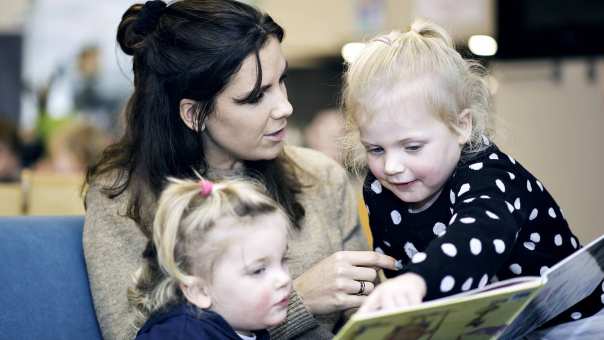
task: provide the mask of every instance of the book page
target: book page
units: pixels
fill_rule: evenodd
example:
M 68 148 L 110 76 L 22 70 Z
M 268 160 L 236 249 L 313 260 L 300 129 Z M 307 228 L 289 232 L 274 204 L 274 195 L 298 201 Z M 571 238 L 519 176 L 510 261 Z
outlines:
M 505 332 L 500 339 L 516 339 L 522 337 L 583 299 L 592 293 L 604 278 L 604 235 L 585 246 L 548 270 L 544 275 L 547 279 L 547 283 L 519 316 Z
M 362 315 L 354 315 L 333 340 L 369 340 L 392 339 L 445 339 L 463 337 L 463 339 L 491 339 L 501 333 L 528 302 L 539 288 L 543 286 L 543 280 L 532 278 L 519 283 L 476 294 L 452 297 L 435 300 L 411 307 Z

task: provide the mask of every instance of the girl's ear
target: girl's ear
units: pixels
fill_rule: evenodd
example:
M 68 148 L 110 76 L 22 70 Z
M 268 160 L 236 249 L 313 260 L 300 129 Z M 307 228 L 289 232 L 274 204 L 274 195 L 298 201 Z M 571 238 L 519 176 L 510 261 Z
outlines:
M 202 309 L 208 309 L 212 305 L 212 301 L 211 297 L 208 292 L 208 288 L 202 280 L 197 280 L 194 284 L 190 285 L 186 285 L 182 283 L 179 286 L 183 294 L 188 302 Z
M 180 100 L 179 106 L 180 116 L 184 123 L 188 127 L 192 130 L 197 131 L 197 122 L 195 118 L 196 114 L 195 113 L 195 107 L 196 101 L 184 98 Z M 205 122 L 201 126 L 201 131 L 205 131 Z
M 469 140 L 471 136 L 472 130 L 472 115 L 470 109 L 464 109 L 461 113 L 458 118 L 457 127 L 457 131 L 459 136 L 458 141 L 460 145 L 466 144 Z

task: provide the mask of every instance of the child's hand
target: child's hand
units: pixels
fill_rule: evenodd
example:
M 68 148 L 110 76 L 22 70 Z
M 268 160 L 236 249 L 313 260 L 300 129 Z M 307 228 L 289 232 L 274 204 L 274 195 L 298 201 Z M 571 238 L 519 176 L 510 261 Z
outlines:
M 426 293 L 426 284 L 424 279 L 420 276 L 414 273 L 407 273 L 388 280 L 376 287 L 361 306 L 358 313 L 366 313 L 386 309 L 397 308 L 415 305 L 421 303 Z

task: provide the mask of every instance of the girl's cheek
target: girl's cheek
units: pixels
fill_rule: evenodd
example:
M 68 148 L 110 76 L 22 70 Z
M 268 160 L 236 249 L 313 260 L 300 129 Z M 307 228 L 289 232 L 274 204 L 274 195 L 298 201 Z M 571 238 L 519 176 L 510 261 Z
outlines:
M 272 297 L 271 290 L 267 288 L 263 288 L 258 297 L 257 303 L 255 304 L 256 310 L 265 310 L 271 307 L 271 306 L 273 302 L 271 298 Z

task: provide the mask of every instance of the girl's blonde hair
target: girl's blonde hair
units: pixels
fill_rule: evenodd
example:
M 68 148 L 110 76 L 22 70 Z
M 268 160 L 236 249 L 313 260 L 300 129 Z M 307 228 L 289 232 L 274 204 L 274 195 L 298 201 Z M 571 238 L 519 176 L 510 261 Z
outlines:
M 420 88 L 420 94 L 435 110 L 443 122 L 453 131 L 457 131 L 460 113 L 466 109 L 471 112 L 472 122 L 472 130 L 470 138 L 463 149 L 464 153 L 480 151 L 487 146 L 493 134 L 493 126 L 491 114 L 491 97 L 488 87 L 486 70 L 479 63 L 465 59 L 455 50 L 451 36 L 441 27 L 428 21 L 416 19 L 406 33 L 394 31 L 386 35 L 377 36 L 367 43 L 356 60 L 349 65 L 344 77 L 343 104 L 346 120 L 346 136 L 343 141 L 345 165 L 354 170 L 361 170 L 366 168 L 366 154 L 359 141 L 359 118 L 364 117 L 370 118 L 374 113 L 376 103 L 383 103 L 399 96 L 402 88 Z
M 169 183 L 161 194 L 153 225 L 153 240 L 148 245 L 144 255 L 146 261 L 134 275 L 135 287 L 128 289 L 128 300 L 135 309 L 136 315 L 134 326 L 138 329 L 152 313 L 173 304 L 184 302 L 184 297 L 179 288 L 180 284 L 195 285 L 199 276 L 208 281 L 212 278 L 213 267 L 219 256 L 228 247 L 228 239 L 217 242 L 208 242 L 209 235 L 215 229 L 233 225 L 229 223 L 220 223 L 225 219 L 236 219 L 238 226 L 245 226 L 248 219 L 274 213 L 281 215 L 289 230 L 290 220 L 281 208 L 268 194 L 262 185 L 249 179 L 231 179 L 211 184 L 211 191 L 207 193 L 208 184 L 200 176 L 200 181 L 169 178 Z

